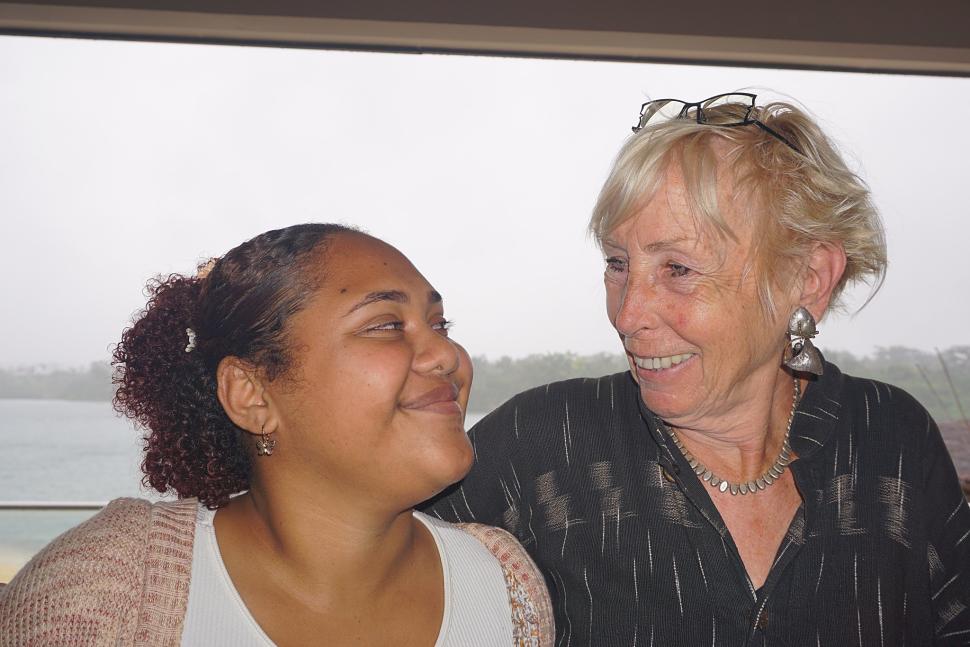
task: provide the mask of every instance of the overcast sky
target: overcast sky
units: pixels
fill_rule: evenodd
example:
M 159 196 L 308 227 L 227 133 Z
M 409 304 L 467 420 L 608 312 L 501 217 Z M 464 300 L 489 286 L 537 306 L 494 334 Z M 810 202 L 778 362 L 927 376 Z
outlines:
M 877 346 L 904 345 L 925 349 L 970 343 L 970 273 L 967 154 L 970 149 L 970 79 L 597 62 L 370 53 L 0 37 L 0 303 L 0 367 L 47 364 L 72 367 L 108 357 L 109 348 L 143 301 L 144 280 L 157 273 L 190 272 L 201 258 L 219 254 L 261 231 L 310 220 L 352 223 L 398 246 L 445 296 L 446 312 L 457 324 L 453 334 L 475 355 L 520 357 L 531 353 L 620 351 L 603 311 L 602 258 L 584 233 L 589 212 L 612 159 L 646 98 L 672 97 L 693 100 L 750 86 L 767 96 L 791 95 L 815 114 L 871 186 L 887 226 L 891 265 L 884 289 L 861 314 L 824 321 L 819 346 L 867 354 Z

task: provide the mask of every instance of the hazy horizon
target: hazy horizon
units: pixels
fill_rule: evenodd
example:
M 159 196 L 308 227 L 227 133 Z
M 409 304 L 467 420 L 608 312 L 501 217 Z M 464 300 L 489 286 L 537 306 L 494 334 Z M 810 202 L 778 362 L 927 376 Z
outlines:
M 110 364 L 110 356 L 74 364 L 62 364 L 39 362 L 18 364 L 0 365 L 0 371 L 16 373 L 35 370 L 39 373 L 58 371 L 85 371 L 90 369 L 92 365 L 98 365 Z M 849 349 L 826 347 L 819 347 L 824 354 L 848 354 L 859 361 L 873 360 L 880 351 L 888 351 L 892 349 L 901 349 L 921 352 L 933 355 L 938 351 L 945 354 L 949 351 L 960 349 L 970 349 L 970 343 L 927 349 L 921 349 L 903 344 L 894 346 L 876 347 L 865 354 L 855 352 Z M 491 356 L 480 353 L 470 353 L 472 359 L 483 358 L 489 362 L 495 362 L 504 359 L 515 361 L 526 359 L 531 356 L 558 355 L 574 355 L 578 357 L 585 358 L 601 355 L 620 357 L 624 354 L 621 347 L 615 351 L 605 350 L 592 353 L 578 353 L 568 350 L 550 350 L 532 353 L 520 356 L 505 355 Z

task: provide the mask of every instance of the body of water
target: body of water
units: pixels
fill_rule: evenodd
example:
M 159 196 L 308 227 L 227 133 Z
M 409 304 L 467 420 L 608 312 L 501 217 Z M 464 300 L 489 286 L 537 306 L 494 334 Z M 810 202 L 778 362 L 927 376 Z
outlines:
M 121 496 L 144 496 L 139 484 L 140 472 L 141 435 L 128 420 L 118 416 L 108 402 L 79 402 L 40 400 L 0 400 L 0 442 L 5 449 L 0 455 L 0 500 L 81 501 L 105 501 Z
M 108 402 L 83 402 L 40 400 L 0 400 L 0 501 L 83 501 L 104 502 L 120 497 L 159 498 L 159 494 L 140 485 L 141 434 L 130 421 L 117 415 Z M 93 513 L 84 511 L 28 511 L 0 510 L 0 582 L 6 581 L 39 549 L 60 533 L 82 521 Z M 469 427 L 481 418 L 481 414 L 469 414 L 467 420 Z

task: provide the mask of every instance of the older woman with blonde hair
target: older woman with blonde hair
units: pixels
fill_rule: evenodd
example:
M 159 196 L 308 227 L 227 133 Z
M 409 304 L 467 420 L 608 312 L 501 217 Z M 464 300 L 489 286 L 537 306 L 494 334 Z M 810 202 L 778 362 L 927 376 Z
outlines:
M 518 395 L 472 429 L 477 464 L 466 479 L 432 506 L 442 518 L 504 525 L 529 549 L 552 586 L 559 638 L 587 645 L 885 645 L 970 644 L 970 512 L 936 425 L 919 403 L 896 387 L 843 374 L 813 347 L 818 321 L 837 306 L 846 284 L 863 281 L 878 289 L 886 269 L 885 235 L 867 189 L 812 119 L 787 102 L 758 106 L 752 94 L 738 93 L 693 102 L 663 100 L 646 103 L 633 135 L 622 148 L 594 209 L 590 229 L 604 252 L 607 315 L 619 336 L 631 370 L 608 377 L 561 382 Z

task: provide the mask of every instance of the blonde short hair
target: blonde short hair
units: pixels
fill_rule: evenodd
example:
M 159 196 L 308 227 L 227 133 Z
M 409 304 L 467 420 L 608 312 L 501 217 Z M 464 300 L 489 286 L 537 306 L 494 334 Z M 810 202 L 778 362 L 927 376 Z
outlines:
M 843 290 L 848 282 L 865 282 L 871 286 L 870 300 L 883 282 L 887 263 L 883 226 L 864 181 L 849 169 L 833 144 L 814 121 L 792 104 L 780 102 L 754 107 L 750 115 L 786 139 L 790 145 L 753 124 L 744 126 L 713 126 L 683 117 L 645 126 L 624 144 L 598 197 L 588 229 L 600 244 L 615 228 L 635 215 L 660 187 L 671 164 L 680 165 L 690 206 L 700 225 L 713 229 L 719 236 L 736 238 L 718 211 L 717 169 L 730 168 L 734 176 L 734 198 L 748 202 L 741 213 L 753 219 L 755 238 L 749 270 L 755 272 L 760 299 L 767 312 L 774 313 L 773 290 L 793 278 L 789 268 L 798 268 L 817 243 L 842 245 L 848 258 L 844 273 L 832 292 L 831 304 L 838 308 Z M 715 109 L 742 113 L 748 106 L 729 104 Z

